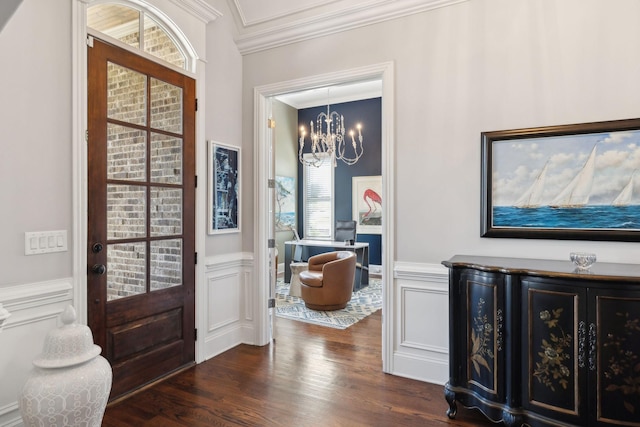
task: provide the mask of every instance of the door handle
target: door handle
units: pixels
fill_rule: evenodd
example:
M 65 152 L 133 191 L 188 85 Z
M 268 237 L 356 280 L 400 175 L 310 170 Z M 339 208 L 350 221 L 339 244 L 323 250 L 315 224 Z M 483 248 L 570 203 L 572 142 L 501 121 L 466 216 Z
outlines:
M 93 273 L 100 275 L 102 275 L 106 272 L 106 268 L 104 265 L 100 264 L 95 264 L 91 269 Z
M 596 326 L 593 322 L 589 326 L 589 354 L 588 359 L 589 365 L 589 369 L 593 371 L 596 369 L 597 348 L 596 347 Z

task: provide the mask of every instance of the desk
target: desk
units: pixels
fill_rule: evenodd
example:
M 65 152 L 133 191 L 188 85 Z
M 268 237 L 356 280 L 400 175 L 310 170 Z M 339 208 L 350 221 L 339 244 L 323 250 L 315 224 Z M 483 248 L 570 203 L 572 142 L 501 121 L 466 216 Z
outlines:
M 285 283 L 289 283 L 291 275 L 290 263 L 293 259 L 293 250 L 300 249 L 301 255 L 301 259 L 308 260 L 308 248 L 312 247 L 323 249 L 323 252 L 341 250 L 354 251 L 356 255 L 358 265 L 356 272 L 353 291 L 356 291 L 369 285 L 369 243 L 354 242 L 353 246 L 344 242 L 334 241 L 312 240 L 303 239 L 298 241 L 294 240 L 284 242 L 285 247 L 284 278 Z

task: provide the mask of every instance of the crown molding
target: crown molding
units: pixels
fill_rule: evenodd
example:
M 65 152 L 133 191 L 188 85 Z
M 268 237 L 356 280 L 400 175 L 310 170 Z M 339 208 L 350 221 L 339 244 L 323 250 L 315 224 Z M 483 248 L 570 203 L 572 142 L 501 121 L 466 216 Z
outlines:
M 195 17 L 199 19 L 205 23 L 211 22 L 218 18 L 223 16 L 223 14 L 211 6 L 204 0 L 172 0 L 170 1 L 183 9 Z
M 340 10 L 270 27 L 265 29 L 252 31 L 245 28 L 245 32 L 236 38 L 236 44 L 241 54 L 245 55 L 294 43 L 341 32 L 394 19 L 465 2 L 470 0 L 384 0 L 386 1 L 371 2 Z
M 290 5 L 285 12 L 278 13 L 253 20 L 248 19 L 242 6 L 241 0 L 233 0 L 243 25 L 245 28 L 251 26 L 256 25 L 278 19 L 290 17 L 317 7 L 324 6 L 341 1 L 342 0 L 317 0 L 313 3 L 302 6 L 295 4 Z

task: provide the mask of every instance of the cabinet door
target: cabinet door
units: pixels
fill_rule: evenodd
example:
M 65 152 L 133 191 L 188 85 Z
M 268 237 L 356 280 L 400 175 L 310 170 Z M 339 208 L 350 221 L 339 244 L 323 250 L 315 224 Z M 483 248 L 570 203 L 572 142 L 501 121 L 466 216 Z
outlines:
M 640 426 L 640 291 L 621 290 L 593 290 L 590 294 L 590 314 L 588 348 L 588 364 L 590 375 L 595 386 L 590 387 L 590 400 L 595 411 L 597 425 Z
M 504 287 L 502 275 L 472 271 L 461 274 L 461 291 L 462 301 L 466 304 L 465 333 L 466 338 L 465 351 L 459 353 L 464 357 L 458 362 L 464 365 L 460 367 L 466 381 L 466 387 L 495 402 L 501 402 L 504 398 L 504 342 L 503 338 L 504 312 Z
M 569 282 L 560 281 L 556 282 L 546 279 L 539 281 L 535 278 L 524 278 L 522 282 L 523 288 L 522 324 L 523 380 L 523 406 L 528 409 L 557 420 L 579 425 L 586 425 L 587 415 L 585 408 L 587 385 L 584 347 L 586 343 L 586 288 L 579 285 L 574 286 Z

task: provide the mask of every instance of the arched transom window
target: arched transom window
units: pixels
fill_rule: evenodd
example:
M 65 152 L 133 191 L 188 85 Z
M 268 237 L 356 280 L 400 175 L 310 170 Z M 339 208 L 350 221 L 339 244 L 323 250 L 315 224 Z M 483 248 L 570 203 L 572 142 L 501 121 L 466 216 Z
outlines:
M 98 3 L 87 7 L 87 26 L 106 35 L 116 39 L 132 47 L 138 49 L 185 70 L 189 70 L 188 57 L 167 28 L 160 22 L 145 11 L 121 4 L 111 3 Z

